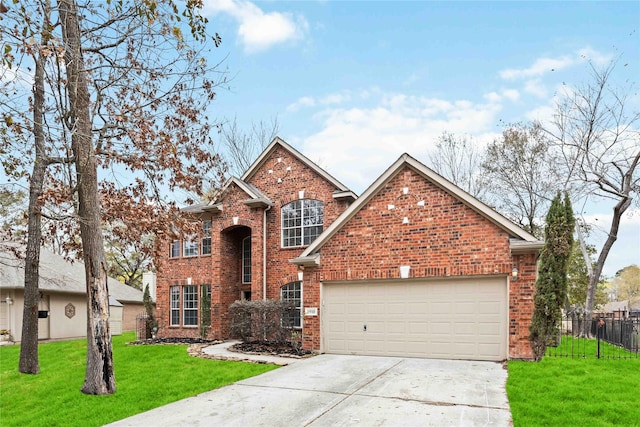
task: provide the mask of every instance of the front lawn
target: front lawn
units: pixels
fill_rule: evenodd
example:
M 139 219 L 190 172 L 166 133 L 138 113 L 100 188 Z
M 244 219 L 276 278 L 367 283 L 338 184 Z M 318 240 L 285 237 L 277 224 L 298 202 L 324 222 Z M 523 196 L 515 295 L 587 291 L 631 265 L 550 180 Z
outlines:
M 598 359 L 591 356 L 586 358 L 546 357 L 540 362 L 508 361 L 508 371 L 507 392 L 515 426 L 640 426 L 640 359 Z M 588 355 L 595 354 L 595 349 L 589 349 Z
M 27 375 L 18 373 L 19 346 L 0 346 L 0 423 L 3 427 L 16 426 L 64 426 L 69 425 L 98 426 L 134 415 L 156 407 L 226 385 L 277 368 L 271 365 L 209 360 L 192 357 L 187 354 L 186 345 L 157 345 L 129 346 L 125 343 L 136 338 L 132 332 L 113 338 L 113 346 L 117 393 L 109 396 L 88 396 L 79 392 L 84 379 L 86 351 L 86 340 L 39 344 L 40 375 Z

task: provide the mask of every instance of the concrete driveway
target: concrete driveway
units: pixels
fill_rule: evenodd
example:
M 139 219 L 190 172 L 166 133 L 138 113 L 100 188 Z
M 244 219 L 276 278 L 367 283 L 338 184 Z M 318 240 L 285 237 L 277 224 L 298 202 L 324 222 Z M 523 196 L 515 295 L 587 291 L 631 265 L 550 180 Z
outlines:
M 112 426 L 362 426 L 510 426 L 512 422 L 505 387 L 507 373 L 500 363 L 487 362 L 335 355 L 319 355 L 240 382 L 186 399 L 116 422 Z

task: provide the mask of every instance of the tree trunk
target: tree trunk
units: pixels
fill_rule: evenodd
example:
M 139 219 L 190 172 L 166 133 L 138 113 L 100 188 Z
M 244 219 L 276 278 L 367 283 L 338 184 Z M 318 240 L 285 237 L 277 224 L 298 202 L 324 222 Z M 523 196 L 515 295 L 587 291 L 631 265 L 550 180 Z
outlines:
M 23 318 L 19 365 L 19 371 L 28 374 L 39 374 L 38 341 L 38 314 L 39 292 L 39 266 L 41 242 L 41 205 L 40 198 L 43 191 L 44 181 L 47 165 L 43 124 L 44 111 L 44 58 L 39 51 L 34 56 L 35 67 L 33 93 L 33 128 L 35 151 L 35 156 L 32 174 L 29 181 L 30 187 L 29 194 L 27 244 L 25 259 L 24 296 Z M 50 7 L 46 4 L 43 11 L 43 33 L 48 30 Z
M 72 145 L 77 177 L 78 213 L 84 258 L 87 293 L 87 359 L 86 372 L 82 392 L 88 394 L 113 394 L 116 389 L 110 329 L 108 320 L 109 314 L 107 276 L 102 233 L 97 181 L 97 164 L 92 139 L 92 126 L 90 114 L 91 103 L 80 38 L 80 20 L 75 0 L 61 0 L 59 4 L 63 38 L 66 47 L 65 60 L 68 81 L 67 86 L 70 107 L 69 122 L 72 132 Z
M 582 331 L 581 336 L 586 337 L 590 337 L 591 326 L 591 322 L 594 306 L 596 290 L 605 262 L 611 249 L 617 238 L 621 217 L 630 205 L 632 198 L 626 197 L 620 200 L 613 209 L 613 216 L 610 231 L 596 262 L 595 268 L 589 278 L 589 284 L 587 290 L 587 294 L 585 306 L 585 320 Z

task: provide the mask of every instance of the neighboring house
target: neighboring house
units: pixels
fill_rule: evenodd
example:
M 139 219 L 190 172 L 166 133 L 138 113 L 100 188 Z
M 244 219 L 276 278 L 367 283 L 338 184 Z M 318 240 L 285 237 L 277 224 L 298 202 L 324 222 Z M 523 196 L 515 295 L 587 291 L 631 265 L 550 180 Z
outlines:
M 84 263 L 78 261 L 71 263 L 43 247 L 41 251 L 39 271 L 40 275 L 39 284 L 40 295 L 38 336 L 41 340 L 86 337 L 87 323 L 87 306 Z M 13 252 L 6 248 L 7 243 L 3 242 L 0 246 L 0 329 L 10 329 L 14 341 L 21 340 L 24 297 L 24 259 L 17 259 Z M 145 312 L 143 301 L 143 293 L 114 279 L 108 279 L 110 314 L 110 324 L 112 335 L 117 335 L 125 331 L 136 329 L 136 316 Z
M 160 337 L 196 337 L 201 333 L 200 325 L 209 325 L 207 334 L 213 338 L 229 338 L 229 306 L 237 299 L 278 299 L 293 301 L 298 309 L 294 324 L 301 334 L 303 347 L 327 353 L 383 355 L 486 360 L 533 357 L 528 338 L 533 306 L 537 258 L 542 242 L 408 155 L 403 155 L 359 197 L 284 141 L 276 137 L 242 177 L 230 179 L 213 202 L 183 209 L 202 225 L 200 235 L 181 236 L 166 244 L 166 255 L 157 259 L 157 311 Z M 210 301 L 210 309 L 202 309 L 202 302 Z M 211 319 L 201 319 L 210 312 Z
M 612 301 L 599 308 L 596 315 L 608 315 L 615 318 L 640 317 L 640 303 L 632 303 L 630 307 L 629 301 Z

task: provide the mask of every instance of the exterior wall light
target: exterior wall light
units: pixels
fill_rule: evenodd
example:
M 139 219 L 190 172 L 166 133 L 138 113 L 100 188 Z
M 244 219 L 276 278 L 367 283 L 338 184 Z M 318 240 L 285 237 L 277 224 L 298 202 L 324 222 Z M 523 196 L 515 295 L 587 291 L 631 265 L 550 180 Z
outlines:
M 512 279 L 513 281 L 517 281 L 518 279 L 518 268 L 515 266 L 514 265 L 512 272 Z
M 411 266 L 401 266 L 399 267 L 400 271 L 400 277 L 403 279 L 405 279 L 409 277 Z

